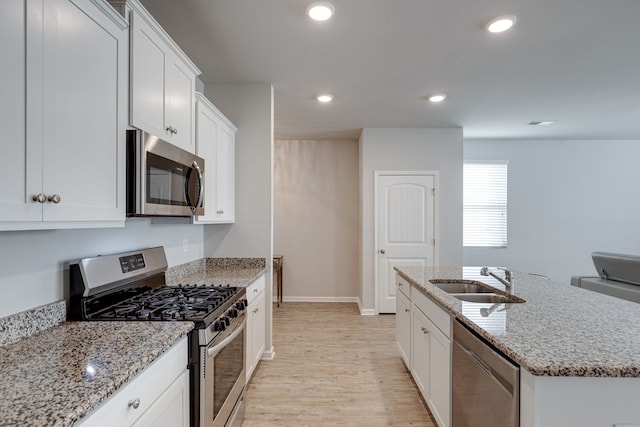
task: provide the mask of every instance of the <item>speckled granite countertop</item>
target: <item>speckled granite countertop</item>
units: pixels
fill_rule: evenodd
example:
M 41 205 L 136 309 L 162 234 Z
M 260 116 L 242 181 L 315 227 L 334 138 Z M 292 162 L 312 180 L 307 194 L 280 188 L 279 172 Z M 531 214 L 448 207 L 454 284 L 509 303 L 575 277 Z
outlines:
M 170 268 L 167 272 L 166 280 L 168 285 L 187 284 L 193 284 L 215 286 L 226 286 L 246 287 L 265 272 L 265 258 L 208 258 Z
M 70 426 L 98 406 L 105 399 L 137 374 L 194 328 L 191 322 L 126 322 L 65 322 L 0 348 L 0 426 Z
M 414 285 L 528 371 L 537 376 L 633 377 L 640 377 L 640 305 L 524 273 L 515 273 L 515 295 L 525 299 L 526 303 L 506 304 L 481 304 L 462 301 L 433 286 L 428 280 L 435 279 L 462 279 L 477 280 L 504 291 L 504 287 L 499 281 L 479 274 L 480 267 L 446 268 L 395 267 L 400 275 Z

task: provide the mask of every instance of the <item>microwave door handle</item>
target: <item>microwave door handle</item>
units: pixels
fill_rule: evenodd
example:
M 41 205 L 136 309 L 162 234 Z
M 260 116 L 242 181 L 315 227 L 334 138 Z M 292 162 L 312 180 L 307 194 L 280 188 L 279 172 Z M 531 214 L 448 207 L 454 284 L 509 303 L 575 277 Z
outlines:
M 201 207 L 203 203 L 204 183 L 203 174 L 197 162 L 193 161 L 192 167 L 195 169 L 198 175 L 199 183 L 200 183 L 199 188 L 199 192 L 197 200 L 194 206 L 195 210 L 196 209 Z

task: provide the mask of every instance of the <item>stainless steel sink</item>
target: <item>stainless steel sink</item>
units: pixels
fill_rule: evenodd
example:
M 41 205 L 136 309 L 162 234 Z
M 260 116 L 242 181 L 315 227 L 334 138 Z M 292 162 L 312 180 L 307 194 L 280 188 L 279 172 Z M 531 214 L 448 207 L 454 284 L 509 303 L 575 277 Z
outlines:
M 464 293 L 452 295 L 458 299 L 469 302 L 482 303 L 488 303 L 492 304 L 499 303 L 522 303 L 526 301 L 518 297 L 512 296 L 508 296 L 491 293 L 469 293 L 465 294 Z
M 483 283 L 472 280 L 468 280 L 458 279 L 454 280 L 438 279 L 434 279 L 429 281 L 437 288 L 442 290 L 450 294 L 469 294 L 467 293 L 477 294 L 487 292 L 494 292 L 496 291 Z
M 492 293 L 493 290 L 481 285 L 474 283 L 469 283 L 449 282 L 447 283 L 435 283 L 434 286 L 448 293 L 458 294 L 461 293 Z

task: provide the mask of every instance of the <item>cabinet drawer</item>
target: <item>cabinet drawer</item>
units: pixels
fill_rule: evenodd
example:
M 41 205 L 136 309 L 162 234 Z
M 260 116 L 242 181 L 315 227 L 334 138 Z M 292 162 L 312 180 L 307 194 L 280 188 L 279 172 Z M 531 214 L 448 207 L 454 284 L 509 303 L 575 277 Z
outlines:
M 411 299 L 411 289 L 412 287 L 409 282 L 400 276 L 401 275 L 396 274 L 396 288 L 401 292 L 408 298 Z
M 450 339 L 452 335 L 451 330 L 451 315 L 439 306 L 419 290 L 414 288 L 411 299 L 414 305 L 426 315 L 433 323 L 446 337 Z
M 88 418 L 79 425 L 83 427 L 110 427 L 115 425 L 124 426 L 129 426 L 145 413 L 160 396 L 174 381 L 178 377 L 186 371 L 188 351 L 187 346 L 187 340 L 185 336 L 169 350 L 161 356 L 134 378 L 120 389 L 100 406 L 89 414 Z M 129 404 L 139 398 L 139 406 L 135 409 Z
M 264 291 L 265 287 L 265 275 L 263 274 L 248 286 L 247 285 L 246 292 L 246 297 L 249 305 L 254 299 L 260 295 L 260 293 Z

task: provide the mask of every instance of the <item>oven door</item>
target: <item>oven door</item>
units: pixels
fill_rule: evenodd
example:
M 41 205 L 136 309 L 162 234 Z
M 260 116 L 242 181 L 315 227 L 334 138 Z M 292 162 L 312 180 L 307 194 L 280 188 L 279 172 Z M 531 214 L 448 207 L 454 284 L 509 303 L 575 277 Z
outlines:
M 203 372 L 200 389 L 201 396 L 200 413 L 200 427 L 218 427 L 226 426 L 228 421 L 239 420 L 238 413 L 243 410 L 243 397 L 245 381 L 245 319 L 243 315 L 235 321 L 238 326 L 229 328 L 219 335 L 206 347 L 202 347 Z
M 128 158 L 127 211 L 130 216 L 188 216 L 204 214 L 203 198 L 204 184 L 204 160 L 197 156 L 145 132 L 139 131 L 129 131 L 127 153 Z

